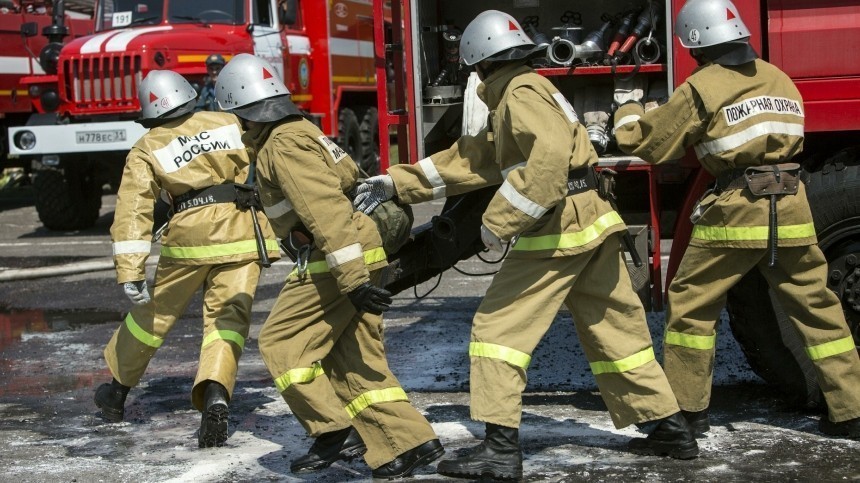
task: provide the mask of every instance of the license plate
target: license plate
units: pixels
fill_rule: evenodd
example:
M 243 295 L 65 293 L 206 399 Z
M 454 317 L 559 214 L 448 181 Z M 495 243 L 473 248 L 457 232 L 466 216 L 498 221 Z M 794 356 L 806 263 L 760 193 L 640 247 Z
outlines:
M 77 144 L 91 144 L 110 143 L 126 141 L 126 129 L 117 129 L 115 130 L 92 131 L 80 132 L 76 132 L 76 138 Z

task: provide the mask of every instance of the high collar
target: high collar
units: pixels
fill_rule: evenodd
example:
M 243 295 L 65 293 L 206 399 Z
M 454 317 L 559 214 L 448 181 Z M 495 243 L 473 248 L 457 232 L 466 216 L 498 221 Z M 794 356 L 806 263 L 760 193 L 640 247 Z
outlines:
M 489 110 L 495 110 L 500 102 L 505 90 L 512 79 L 521 74 L 534 71 L 531 67 L 525 64 L 519 63 L 513 63 L 499 68 L 484 80 L 477 88 L 477 95 L 487 106 Z

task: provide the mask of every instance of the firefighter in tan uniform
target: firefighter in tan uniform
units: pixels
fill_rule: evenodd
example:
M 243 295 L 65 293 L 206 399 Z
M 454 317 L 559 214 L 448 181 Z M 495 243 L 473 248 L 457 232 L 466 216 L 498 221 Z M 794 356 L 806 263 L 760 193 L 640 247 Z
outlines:
M 261 200 L 276 233 L 296 263 L 260 333 L 260 351 L 277 387 L 299 422 L 316 441 L 307 454 L 291 463 L 291 470 L 297 473 L 323 469 L 339 459 L 347 459 L 362 453 L 366 444 L 365 459 L 375 477 L 391 479 L 408 476 L 418 467 L 428 464 L 445 452 L 427 420 L 409 402 L 406 394 L 389 368 L 384 351 L 381 314 L 391 304 L 391 294 L 376 285 L 387 260 L 378 228 L 371 218 L 354 210 L 349 195 L 356 183 L 359 170 L 352 159 L 303 116 L 291 100 L 287 89 L 268 62 L 248 54 L 238 54 L 224 67 L 215 90 L 222 109 L 240 116 L 248 130 L 244 139 L 256 150 Z
M 125 398 L 130 388 L 138 384 L 149 363 L 197 290 L 203 286 L 203 338 L 197 374 L 192 391 L 192 404 L 203 413 L 198 443 L 202 447 L 221 446 L 227 438 L 228 405 L 234 387 L 238 363 L 249 331 L 251 307 L 261 269 L 260 255 L 279 258 L 278 244 L 265 216 L 261 212 L 257 220 L 263 240 L 255 238 L 252 210 L 253 191 L 236 185 L 247 181 L 250 166 L 239 120 L 231 114 L 205 112 L 191 113 L 196 102 L 196 92 L 181 75 L 171 71 L 153 71 L 139 84 L 142 124 L 150 129 L 128 153 L 111 232 L 118 281 L 135 305 L 103 351 L 114 380 L 97 388 L 95 400 L 105 418 L 114 422 L 123 420 Z M 174 214 L 163 232 L 161 251 L 150 298 L 144 264 L 150 254 L 154 205 L 162 189 L 172 197 Z
M 623 150 L 654 163 L 681 158 L 691 145 L 704 169 L 717 178 L 714 188 L 699 201 L 690 242 L 668 292 L 667 330 L 665 340 L 665 370 L 685 416 L 697 432 L 707 432 L 715 347 L 715 328 L 729 289 L 751 270 L 758 269 L 773 290 L 806 344 L 806 351 L 815 367 L 830 414 L 821 420 L 820 429 L 828 435 L 860 437 L 860 360 L 837 297 L 826 286 L 826 260 L 816 244 L 816 234 L 803 183 L 798 180 L 799 165 L 787 162 L 801 151 L 804 137 L 804 115 L 802 98 L 789 77 L 772 65 L 759 59 L 748 42 L 750 33 L 729 0 L 689 0 L 676 17 L 675 32 L 684 47 L 690 48 L 700 67 L 675 91 L 666 104 L 645 113 L 640 102 L 643 92 L 636 83 L 616 84 L 616 102 L 621 106 L 615 114 L 616 139 Z M 771 221 L 779 224 L 775 231 L 770 228 Z
M 528 66 L 528 59 L 541 52 L 509 14 L 489 9 L 475 18 L 466 28 L 461 39 L 461 52 L 466 63 L 475 66 L 482 81 L 477 93 L 490 110 L 491 126 L 476 136 L 463 136 L 450 148 L 410 165 L 398 165 L 360 186 L 356 200 L 358 209 L 371 211 L 378 202 L 396 196 L 401 202 L 416 203 L 458 194 L 491 185 L 501 185 L 483 215 L 482 238 L 488 248 L 500 250 L 503 241 L 511 241 L 511 251 L 489 287 L 473 321 L 469 351 L 471 359 L 471 418 L 486 423 L 486 439 L 466 457 L 440 462 L 436 471 L 449 476 L 511 478 L 522 477 L 522 454 L 518 439 L 526 372 L 533 352 L 564 303 L 570 309 L 583 347 L 615 426 L 619 428 L 637 423 L 658 422 L 651 438 L 631 441 L 631 451 L 642 445 L 681 459 L 698 455 L 698 446 L 655 357 L 643 306 L 632 288 L 620 247 L 626 226 L 607 200 L 598 195 L 594 167 L 599 159 L 572 107 L 551 82 Z

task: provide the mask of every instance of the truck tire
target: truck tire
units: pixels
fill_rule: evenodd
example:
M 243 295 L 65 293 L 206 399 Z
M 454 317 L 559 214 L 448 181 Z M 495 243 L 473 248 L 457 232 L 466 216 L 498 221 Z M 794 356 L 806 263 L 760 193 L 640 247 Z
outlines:
M 362 158 L 357 161 L 361 169 L 369 176 L 379 175 L 380 165 L 380 147 L 379 136 L 378 113 L 377 108 L 371 107 L 364 112 L 360 126 L 360 136 L 362 148 Z
M 357 164 L 362 157 L 362 144 L 360 136 L 360 128 L 357 116 L 353 110 L 349 108 L 344 108 L 340 110 L 338 121 L 338 145 L 346 151 Z
M 63 231 L 85 229 L 93 226 L 99 215 L 102 192 L 101 185 L 92 171 L 84 168 L 71 168 L 61 169 L 50 167 L 43 167 L 34 172 L 33 182 L 35 194 L 35 204 L 39 218 L 47 229 Z
M 760 274 L 756 272 L 748 274 L 729 294 L 728 303 L 730 321 L 733 333 L 743 349 L 753 370 L 766 381 L 781 388 L 787 397 L 788 401 L 804 407 L 823 407 L 824 402 L 812 364 L 806 355 L 802 342 Z M 807 191 L 820 246 L 828 261 L 829 273 L 827 284 L 842 301 L 843 311 L 856 344 L 860 343 L 860 148 L 855 147 L 841 151 L 824 162 L 820 169 L 809 174 Z M 771 304 L 760 304 L 763 296 L 770 296 Z

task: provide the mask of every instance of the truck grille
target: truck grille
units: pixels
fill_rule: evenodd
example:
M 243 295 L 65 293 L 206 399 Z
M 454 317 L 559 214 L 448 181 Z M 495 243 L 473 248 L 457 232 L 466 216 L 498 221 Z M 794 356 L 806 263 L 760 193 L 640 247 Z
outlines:
M 102 54 L 95 56 L 78 56 L 65 60 L 60 67 L 67 98 L 73 106 L 72 110 L 81 113 L 97 111 L 101 113 L 137 110 L 137 85 L 142 80 L 140 55 L 119 54 Z

